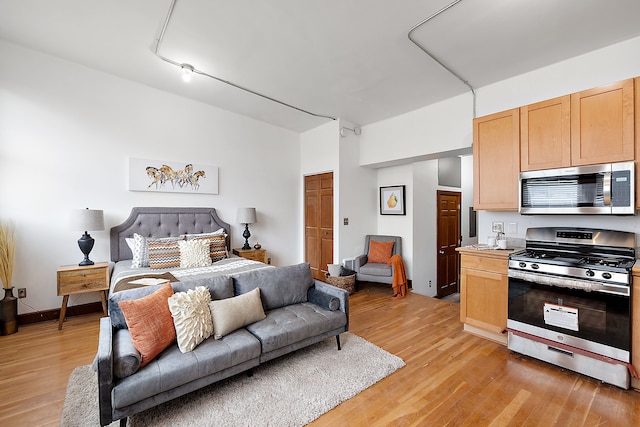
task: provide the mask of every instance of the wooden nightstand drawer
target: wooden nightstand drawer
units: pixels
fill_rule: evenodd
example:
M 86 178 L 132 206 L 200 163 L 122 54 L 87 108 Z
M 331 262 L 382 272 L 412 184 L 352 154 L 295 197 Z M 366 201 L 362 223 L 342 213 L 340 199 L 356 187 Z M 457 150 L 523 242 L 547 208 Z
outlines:
M 106 290 L 109 288 L 108 277 L 108 263 L 99 263 L 92 266 L 80 267 L 76 265 L 68 266 L 63 266 L 58 269 L 57 274 L 58 296 L 87 292 L 91 292 L 101 290 Z
M 233 249 L 233 254 L 240 256 L 244 258 L 264 263 L 267 264 L 267 259 L 266 250 L 262 249 L 246 249 L 248 250 L 240 249 Z

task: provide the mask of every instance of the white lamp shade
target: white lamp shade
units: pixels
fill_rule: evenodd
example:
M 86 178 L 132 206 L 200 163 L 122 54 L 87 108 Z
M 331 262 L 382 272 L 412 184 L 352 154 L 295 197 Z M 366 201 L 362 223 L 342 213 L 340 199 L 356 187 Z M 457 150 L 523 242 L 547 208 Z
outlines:
M 71 210 L 71 214 L 69 220 L 69 228 L 73 230 L 82 231 L 97 231 L 104 230 L 104 218 L 102 210 L 80 209 Z
M 237 213 L 237 223 L 248 224 L 256 223 L 257 221 L 256 216 L 256 212 L 255 208 L 238 208 Z

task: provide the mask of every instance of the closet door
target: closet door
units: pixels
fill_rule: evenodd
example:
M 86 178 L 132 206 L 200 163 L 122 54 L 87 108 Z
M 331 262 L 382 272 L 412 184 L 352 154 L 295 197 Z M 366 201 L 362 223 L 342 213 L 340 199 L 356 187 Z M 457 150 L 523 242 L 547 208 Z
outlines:
M 327 264 L 333 263 L 333 172 L 314 175 L 305 176 L 305 261 L 310 264 L 313 278 L 320 280 L 324 280 L 328 269 Z

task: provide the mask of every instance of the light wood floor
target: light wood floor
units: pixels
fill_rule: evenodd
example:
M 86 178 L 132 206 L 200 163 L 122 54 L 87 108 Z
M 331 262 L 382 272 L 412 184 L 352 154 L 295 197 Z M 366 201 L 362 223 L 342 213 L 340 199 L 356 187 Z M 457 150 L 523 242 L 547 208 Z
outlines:
M 640 393 L 622 390 L 597 381 L 511 352 L 505 347 L 463 332 L 458 319 L 458 305 L 410 293 L 404 300 L 392 300 L 389 288 L 373 284 L 367 284 L 351 297 L 350 331 L 401 357 L 408 365 L 319 418 L 311 426 L 418 426 L 640 426 Z M 97 346 L 99 313 L 69 318 L 60 332 L 54 321 L 22 326 L 17 334 L 0 337 L 0 426 L 57 426 L 60 419 L 68 376 L 76 366 L 92 363 Z

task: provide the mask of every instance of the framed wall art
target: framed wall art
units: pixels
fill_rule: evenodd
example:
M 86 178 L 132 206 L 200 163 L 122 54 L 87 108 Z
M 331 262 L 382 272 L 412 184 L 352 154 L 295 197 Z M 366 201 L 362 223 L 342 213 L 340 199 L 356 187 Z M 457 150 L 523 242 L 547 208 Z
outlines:
M 392 186 L 380 187 L 380 215 L 406 215 L 405 204 L 405 185 L 400 185 L 398 186 Z
M 129 158 L 129 190 L 134 191 L 185 193 L 218 194 L 218 167 L 196 163 L 165 161 L 135 158 Z

